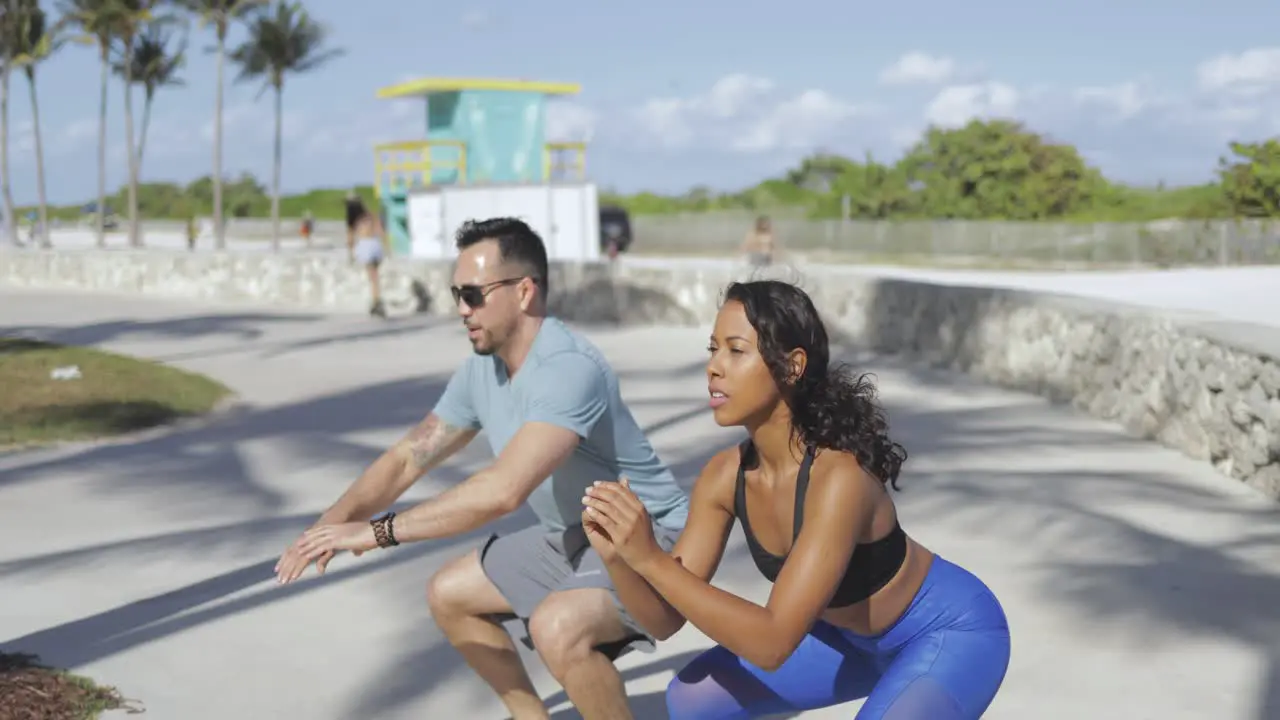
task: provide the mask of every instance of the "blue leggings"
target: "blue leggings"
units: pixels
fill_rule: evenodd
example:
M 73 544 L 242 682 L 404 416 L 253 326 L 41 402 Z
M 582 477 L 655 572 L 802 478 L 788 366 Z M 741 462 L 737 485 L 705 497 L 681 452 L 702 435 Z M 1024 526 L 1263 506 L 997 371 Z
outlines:
M 667 705 L 671 720 L 733 720 L 827 707 L 866 698 L 856 720 L 977 720 L 985 712 L 1003 682 L 1010 658 L 1010 635 L 1004 612 L 991 591 L 973 574 L 936 556 L 923 584 L 907 611 L 891 628 L 878 636 L 868 637 L 819 621 L 781 668 L 773 672 L 763 671 L 719 646 L 705 652 L 680 671 L 667 689 Z

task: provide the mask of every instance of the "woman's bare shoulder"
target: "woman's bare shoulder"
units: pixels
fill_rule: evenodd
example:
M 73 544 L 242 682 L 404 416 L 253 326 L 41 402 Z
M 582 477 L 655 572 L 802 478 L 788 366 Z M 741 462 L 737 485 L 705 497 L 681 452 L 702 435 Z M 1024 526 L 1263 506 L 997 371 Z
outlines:
M 732 507 L 733 490 L 739 463 L 739 447 L 735 445 L 719 451 L 708 460 L 697 479 L 693 491 L 698 498 L 713 500 L 720 504 Z
M 874 489 L 880 483 L 865 468 L 853 453 L 839 450 L 823 450 L 816 455 L 811 471 L 810 484 L 825 484 L 832 481 L 852 486 L 856 490 L 865 491 Z

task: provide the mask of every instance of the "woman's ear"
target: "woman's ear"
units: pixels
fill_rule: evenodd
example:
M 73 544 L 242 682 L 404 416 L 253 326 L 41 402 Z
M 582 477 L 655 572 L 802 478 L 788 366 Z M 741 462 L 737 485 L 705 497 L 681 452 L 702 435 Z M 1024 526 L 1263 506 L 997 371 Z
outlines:
M 797 383 L 804 374 L 807 367 L 807 353 L 802 349 L 798 348 L 791 351 L 788 355 L 787 361 L 788 365 L 788 384 L 793 385 Z

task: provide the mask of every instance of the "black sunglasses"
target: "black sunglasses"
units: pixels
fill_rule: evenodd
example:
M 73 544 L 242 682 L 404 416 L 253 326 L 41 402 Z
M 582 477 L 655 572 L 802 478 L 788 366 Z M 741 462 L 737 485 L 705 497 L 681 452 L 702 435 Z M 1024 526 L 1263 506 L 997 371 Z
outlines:
M 478 309 L 484 307 L 488 295 L 498 288 L 517 284 L 528 276 L 522 276 L 496 281 L 482 285 L 472 284 L 467 284 L 456 286 L 451 286 L 450 290 L 455 304 L 465 302 L 467 306 L 473 309 Z

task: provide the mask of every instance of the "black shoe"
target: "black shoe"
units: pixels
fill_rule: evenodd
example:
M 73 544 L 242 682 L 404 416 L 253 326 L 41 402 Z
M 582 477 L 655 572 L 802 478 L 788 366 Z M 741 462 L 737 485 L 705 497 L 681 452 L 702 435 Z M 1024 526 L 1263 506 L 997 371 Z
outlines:
M 376 301 L 370 309 L 370 315 L 383 318 L 387 318 L 385 307 L 382 301 Z

